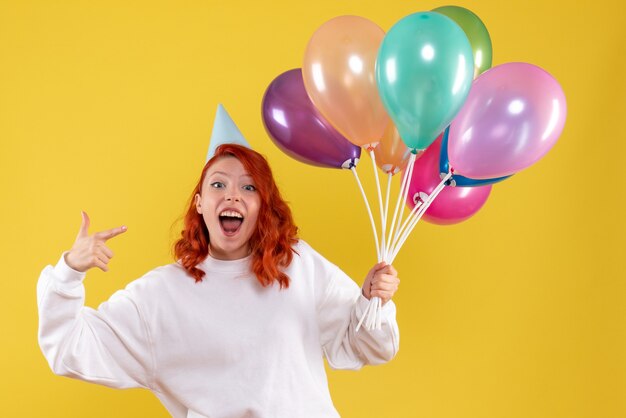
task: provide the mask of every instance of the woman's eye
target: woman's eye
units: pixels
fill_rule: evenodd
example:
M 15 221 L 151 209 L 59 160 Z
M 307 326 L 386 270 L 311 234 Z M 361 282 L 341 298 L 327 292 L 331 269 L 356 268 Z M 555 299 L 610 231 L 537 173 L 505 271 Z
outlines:
M 221 182 L 214 182 L 210 184 L 212 187 L 217 188 L 223 188 L 224 186 L 225 185 Z
M 246 185 L 242 187 L 244 188 L 242 189 L 249 191 L 256 191 L 256 187 L 253 185 Z

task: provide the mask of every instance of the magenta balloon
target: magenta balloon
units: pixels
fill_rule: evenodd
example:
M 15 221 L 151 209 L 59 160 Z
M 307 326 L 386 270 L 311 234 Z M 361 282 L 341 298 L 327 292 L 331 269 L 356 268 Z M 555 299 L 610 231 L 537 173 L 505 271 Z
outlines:
M 277 76 L 268 87 L 263 98 L 262 107 L 262 116 L 265 127 L 271 139 L 283 152 L 300 161 L 309 164 L 329 168 L 349 168 L 357 163 L 361 152 L 361 148 L 351 143 L 326 121 L 310 100 L 305 89 L 301 69 L 292 69 Z
M 484 205 L 491 191 L 491 185 L 475 187 L 445 187 L 428 208 L 422 219 L 428 222 L 441 225 L 447 225 L 461 222 L 470 218 Z M 412 209 L 415 205 L 414 198 L 417 193 L 422 192 L 430 195 L 441 181 L 439 170 L 439 159 L 442 140 L 441 135 L 434 143 L 430 145 L 421 157 L 415 164 L 407 198 L 407 203 Z
M 458 114 L 450 125 L 448 151 L 450 165 L 457 174 L 476 179 L 494 178 L 511 175 L 533 164 L 546 154 L 555 143 L 563 130 L 566 116 L 566 102 L 564 94 L 558 82 L 546 71 L 534 65 L 525 63 L 507 63 L 495 67 L 486 71 L 475 80 L 466 101 Z

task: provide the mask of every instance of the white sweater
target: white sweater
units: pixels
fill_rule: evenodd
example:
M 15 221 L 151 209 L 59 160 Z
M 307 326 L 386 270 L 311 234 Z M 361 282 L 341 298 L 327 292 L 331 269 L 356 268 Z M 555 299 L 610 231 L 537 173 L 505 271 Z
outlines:
M 209 257 L 197 266 L 207 273 L 202 282 L 196 283 L 180 265 L 174 263 L 154 269 L 116 293 L 96 310 L 84 306 L 84 274 L 67 267 L 63 255 L 55 267 L 48 266 L 42 271 L 37 287 L 39 314 L 39 344 L 53 371 L 58 374 L 117 388 L 143 387 L 151 390 L 174 417 L 247 418 L 317 418 L 338 416 L 330 398 L 323 360 L 324 356 L 332 368 L 358 369 L 365 364 L 378 364 L 390 360 L 398 350 L 399 337 L 393 301 L 383 307 L 382 329 L 377 331 L 354 330 L 367 303 L 358 286 L 342 271 L 324 258 L 303 241 L 299 241 L 291 265 L 284 271 L 291 279 L 289 289 L 281 289 L 276 285 L 265 288 L 260 285 L 250 268 L 251 257 L 233 261 L 223 261 Z

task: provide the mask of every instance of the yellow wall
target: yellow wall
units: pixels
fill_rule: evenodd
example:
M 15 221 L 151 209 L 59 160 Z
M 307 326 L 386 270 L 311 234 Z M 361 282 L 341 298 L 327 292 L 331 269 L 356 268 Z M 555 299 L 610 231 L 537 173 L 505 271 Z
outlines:
M 309 167 L 288 158 L 269 141 L 261 123 L 260 104 L 265 88 L 278 73 L 301 65 L 304 48 L 313 31 L 331 17 L 353 13 L 373 20 L 386 30 L 405 15 L 447 4 L 396 0 L 368 1 L 253 2 L 249 1 L 0 1 L 0 96 L 1 274 L 0 415 L 10 417 L 164 417 L 168 415 L 151 393 L 137 390 L 116 391 L 52 375 L 38 347 L 35 285 L 40 270 L 72 245 L 83 208 L 91 215 L 93 231 L 126 223 L 130 231 L 110 243 L 116 254 L 108 274 L 92 270 L 87 277 L 88 305 L 96 306 L 116 290 L 158 264 L 169 263 L 170 227 L 181 213 L 203 163 L 215 107 L 222 101 L 253 146 L 269 158 L 285 196 L 291 202 L 302 237 L 355 278 L 363 277 L 375 258 L 367 216 L 350 173 Z M 484 209 L 468 222 L 447 228 L 421 223 L 395 263 L 403 283 L 396 299 L 402 339 L 400 355 L 390 364 L 357 372 L 330 372 L 330 387 L 336 406 L 344 417 L 482 418 L 487 417 L 625 417 L 626 411 L 626 271 L 624 155 L 626 107 L 626 7 L 619 1 L 572 2 L 537 0 L 515 2 L 482 0 L 457 2 L 481 16 L 493 38 L 494 64 L 520 60 L 541 66 L 560 81 L 568 100 L 568 120 L 559 142 L 541 162 L 496 187 Z M 369 192 L 374 190 L 367 156 L 361 169 Z

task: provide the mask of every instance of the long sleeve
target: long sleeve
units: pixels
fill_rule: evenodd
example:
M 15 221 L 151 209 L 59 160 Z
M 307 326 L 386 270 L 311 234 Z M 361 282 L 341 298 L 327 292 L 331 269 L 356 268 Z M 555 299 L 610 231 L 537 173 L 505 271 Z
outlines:
M 399 332 L 395 317 L 396 309 L 393 301 L 386 302 L 381 311 L 382 318 L 380 330 L 368 330 L 362 327 L 356 333 L 356 327 L 369 301 L 361 294 L 361 290 L 356 283 L 338 268 L 334 264 L 330 270 L 325 272 L 329 276 L 322 301 L 318 308 L 321 344 L 330 367 L 337 369 L 359 369 L 365 364 L 379 364 L 392 360 L 399 348 Z
M 149 332 L 139 306 L 134 302 L 132 286 L 117 292 L 96 310 L 84 306 L 85 292 L 82 281 L 85 275 L 72 269 L 65 263 L 63 255 L 55 267 L 48 266 L 43 269 L 37 285 L 37 300 L 39 312 L 39 345 L 51 368 L 55 374 L 66 376 L 118 388 L 142 387 L 149 388 L 151 384 L 153 365 L 152 345 L 150 341 Z

